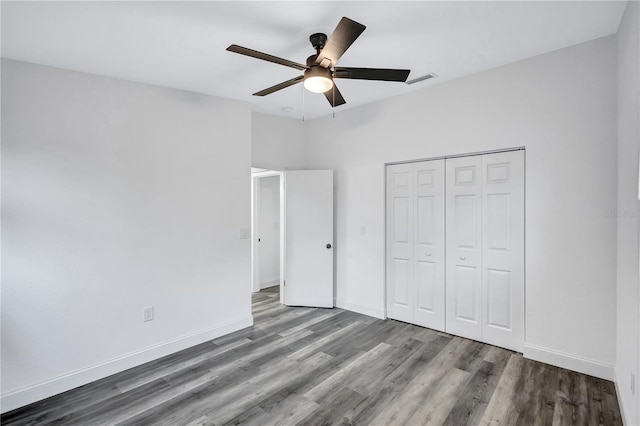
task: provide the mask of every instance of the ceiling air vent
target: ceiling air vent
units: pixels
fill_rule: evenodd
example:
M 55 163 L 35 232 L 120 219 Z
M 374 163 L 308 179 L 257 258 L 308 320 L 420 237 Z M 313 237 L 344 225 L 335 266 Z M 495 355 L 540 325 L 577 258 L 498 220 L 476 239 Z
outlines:
M 409 80 L 405 83 L 410 85 L 413 84 L 430 79 L 438 77 L 437 75 L 433 73 L 431 73 Z

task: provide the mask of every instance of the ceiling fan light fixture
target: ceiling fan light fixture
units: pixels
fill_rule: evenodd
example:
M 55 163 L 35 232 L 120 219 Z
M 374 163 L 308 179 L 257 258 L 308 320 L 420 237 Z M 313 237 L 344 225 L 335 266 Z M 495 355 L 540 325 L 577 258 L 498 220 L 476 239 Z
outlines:
M 308 90 L 315 93 L 323 93 L 329 91 L 333 86 L 333 82 L 331 72 L 329 69 L 324 68 L 316 66 L 314 66 L 305 71 L 304 78 L 304 87 Z
M 315 93 L 323 93 L 329 90 L 333 87 L 333 81 L 329 78 L 321 76 L 313 76 L 305 79 L 304 83 L 304 87 L 308 90 Z

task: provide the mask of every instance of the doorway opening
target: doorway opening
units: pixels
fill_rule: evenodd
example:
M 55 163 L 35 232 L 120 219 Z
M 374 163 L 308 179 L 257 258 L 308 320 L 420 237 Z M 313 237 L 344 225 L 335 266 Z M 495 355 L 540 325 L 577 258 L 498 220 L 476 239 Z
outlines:
M 284 233 L 283 218 L 283 205 L 284 199 L 283 195 L 284 185 L 283 172 L 275 170 L 251 167 L 251 190 L 252 194 L 251 211 L 252 220 L 251 259 L 251 289 L 253 293 L 270 288 L 274 291 L 276 286 L 280 297 L 280 303 L 283 303 L 282 297 L 283 271 L 283 237 Z
M 251 210 L 252 221 L 251 244 L 251 290 L 254 294 L 268 288 L 279 287 L 279 302 L 288 306 L 304 306 L 330 308 L 334 307 L 333 214 L 333 170 L 291 170 L 283 171 L 252 167 L 251 190 L 252 195 Z

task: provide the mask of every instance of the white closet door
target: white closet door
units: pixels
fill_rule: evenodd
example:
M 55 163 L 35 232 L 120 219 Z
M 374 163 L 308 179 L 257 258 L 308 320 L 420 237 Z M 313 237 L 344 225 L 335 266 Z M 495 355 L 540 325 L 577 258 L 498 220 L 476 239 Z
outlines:
M 387 166 L 387 313 L 389 317 L 518 351 L 523 351 L 524 331 L 524 150 Z
M 399 164 L 387 166 L 387 315 L 391 318 L 407 322 L 412 322 L 414 305 L 413 290 L 413 191 L 412 164 Z
M 434 329 L 444 331 L 445 323 L 445 230 L 444 204 L 445 176 L 444 166 L 445 159 L 420 162 L 413 164 L 414 190 L 414 258 L 413 269 L 415 306 L 413 323 Z
M 483 342 L 522 352 L 524 336 L 524 151 L 519 151 L 482 155 L 483 173 L 482 217 L 483 215 L 482 270 L 484 313 Z
M 446 263 L 446 332 L 477 340 L 482 340 L 482 253 L 482 208 L 481 204 L 482 192 L 482 158 L 477 156 L 446 159 L 446 230 L 447 234 Z

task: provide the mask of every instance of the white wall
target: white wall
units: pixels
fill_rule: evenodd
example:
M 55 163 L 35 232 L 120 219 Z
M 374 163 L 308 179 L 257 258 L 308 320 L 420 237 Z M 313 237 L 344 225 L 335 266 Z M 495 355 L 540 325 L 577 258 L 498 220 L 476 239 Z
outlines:
M 636 390 L 638 385 L 640 324 L 639 258 L 638 193 L 638 164 L 640 152 L 640 101 L 640 3 L 631 0 L 627 5 L 618 35 L 618 204 L 618 213 L 610 219 L 617 222 L 618 237 L 617 254 L 617 341 L 616 380 L 621 408 L 626 424 L 640 424 L 640 403 L 638 390 L 633 394 L 631 390 L 631 374 L 635 374 Z
M 543 55 L 370 105 L 336 113 L 336 119 L 328 117 L 308 122 L 306 132 L 309 143 L 307 155 L 309 168 L 335 168 L 336 242 L 336 305 L 380 316 L 384 314 L 384 244 L 385 168 L 383 163 L 521 146 L 526 146 L 526 356 L 611 379 L 615 360 L 616 222 L 604 212 L 616 206 L 616 38 L 612 36 Z M 360 225 L 367 226 L 367 235 L 360 235 Z
M 276 170 L 297 169 L 304 169 L 306 164 L 305 122 L 298 119 L 279 117 L 253 112 L 252 117 L 252 166 Z
M 166 354 L 250 325 L 250 240 L 239 240 L 239 228 L 250 228 L 250 205 L 251 115 L 249 105 L 245 103 L 8 60 L 2 60 L 2 408 L 3 412 Z M 155 306 L 155 319 L 149 323 L 142 320 L 144 306 Z
M 280 176 L 271 176 L 259 178 L 260 189 L 259 214 L 259 225 L 257 237 L 261 240 L 258 244 L 259 250 L 259 274 L 260 272 L 259 282 L 262 289 L 273 285 L 273 282 L 279 280 L 280 272 Z

